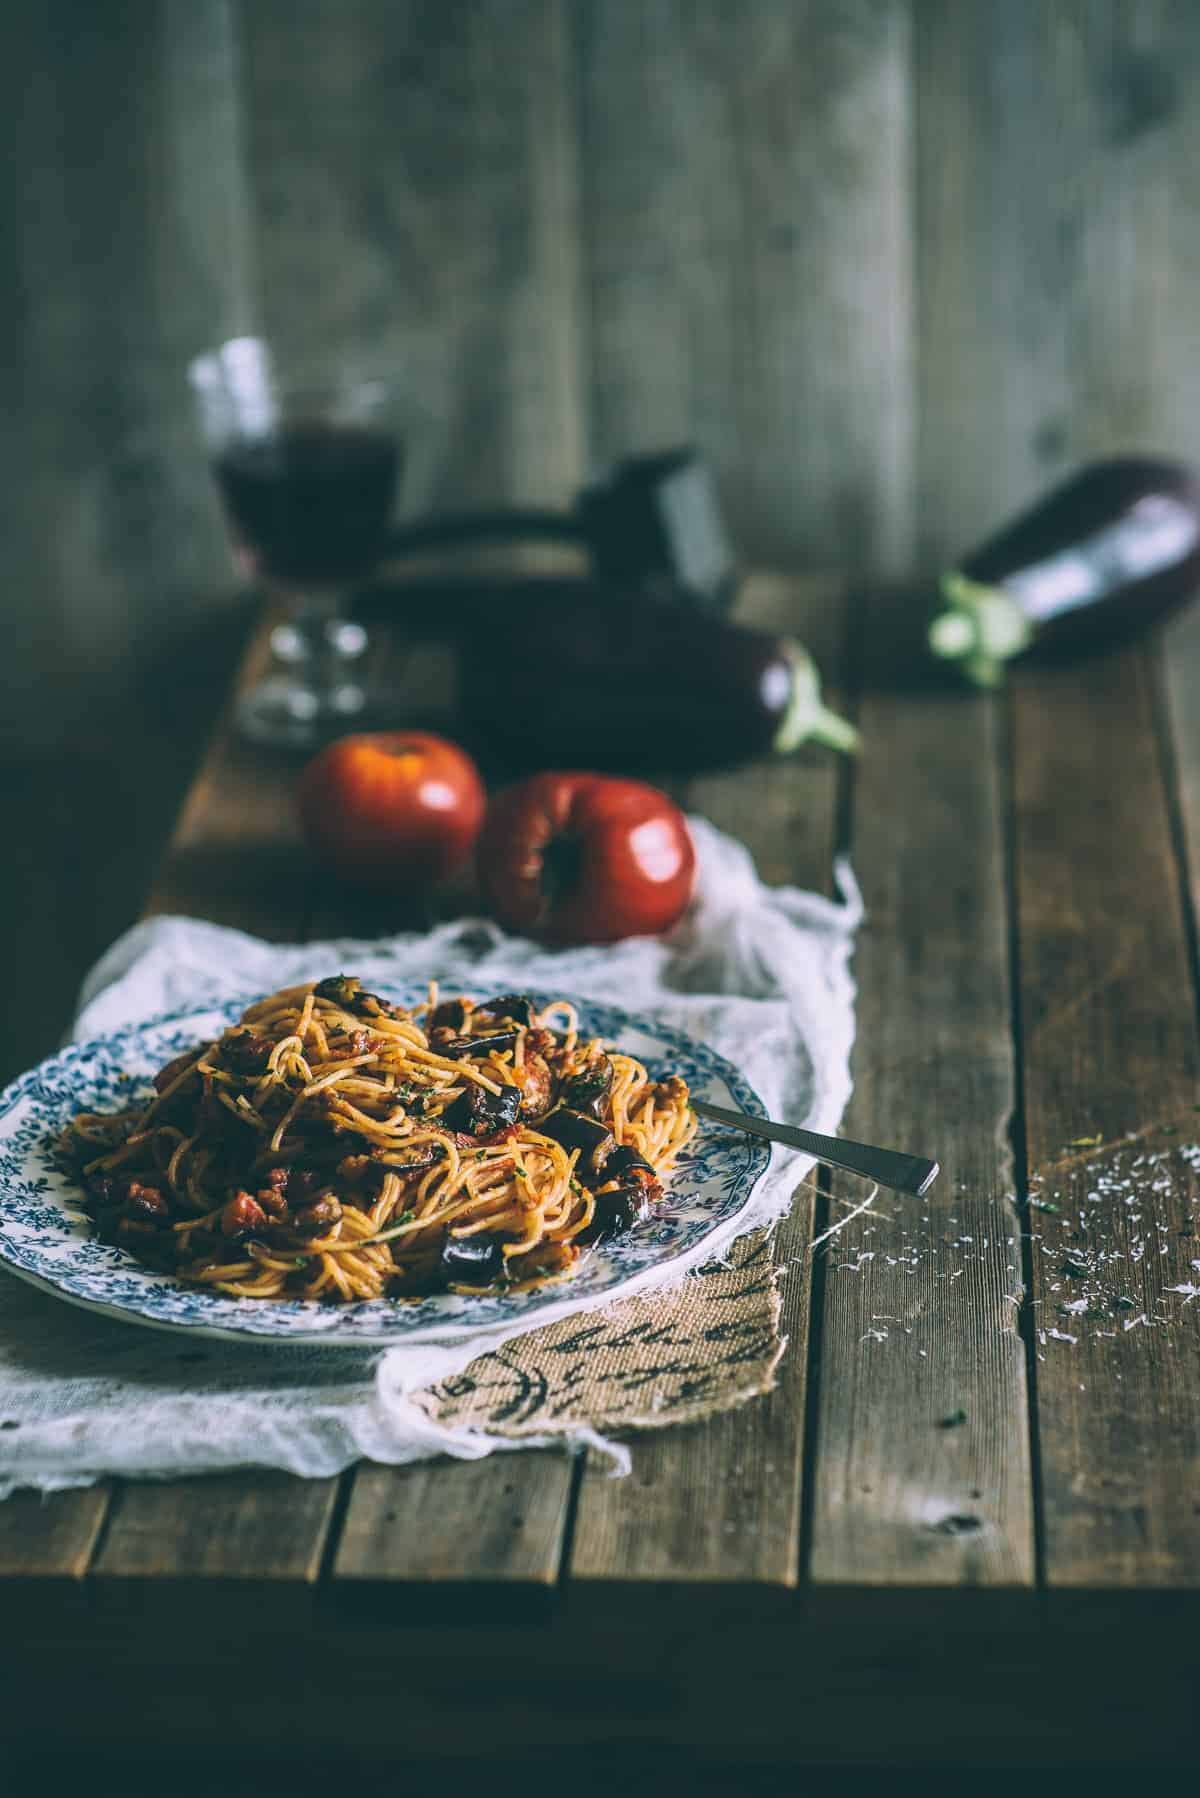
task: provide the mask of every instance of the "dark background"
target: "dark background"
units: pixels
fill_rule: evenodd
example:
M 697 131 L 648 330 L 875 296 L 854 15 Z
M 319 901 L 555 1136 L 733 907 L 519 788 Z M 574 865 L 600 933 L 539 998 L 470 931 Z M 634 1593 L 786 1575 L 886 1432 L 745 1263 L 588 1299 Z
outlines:
M 751 563 L 926 572 L 1083 458 L 1123 447 L 1200 453 L 1200 7 L 1191 0 L 103 0 L 9 0 L 0 19 L 0 108 L 9 138 L 0 205 L 10 268 L 2 288 L 4 652 L 0 659 L 0 838 L 12 851 L 5 939 L 45 958 L 51 1005 L 64 1012 L 78 972 L 133 912 L 245 624 L 182 377 L 189 356 L 240 329 L 304 338 L 401 376 L 416 426 L 406 512 L 509 499 L 556 503 L 622 452 L 691 438 L 713 459 L 739 547 Z

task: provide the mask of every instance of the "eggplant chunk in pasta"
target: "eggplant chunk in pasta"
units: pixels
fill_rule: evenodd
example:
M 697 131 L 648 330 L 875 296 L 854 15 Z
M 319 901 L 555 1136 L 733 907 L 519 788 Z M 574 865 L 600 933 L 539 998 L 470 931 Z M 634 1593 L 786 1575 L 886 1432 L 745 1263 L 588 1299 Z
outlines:
M 334 1301 L 421 1297 L 440 1290 L 515 1289 L 569 1276 L 586 1245 L 635 1224 L 662 1198 L 662 1182 L 696 1128 L 684 1082 L 676 1076 L 655 1082 L 638 1060 L 580 1035 L 572 1006 L 560 1001 L 538 1011 L 527 995 L 441 999 L 433 986 L 425 1005 L 407 1011 L 365 990 L 357 977 L 340 975 L 274 993 L 249 1007 L 238 1024 L 166 1065 L 156 1077 L 154 1098 L 116 1115 L 82 1114 L 65 1131 L 61 1147 L 84 1186 L 88 1211 L 100 1233 L 156 1269 L 244 1299 L 291 1297 Z

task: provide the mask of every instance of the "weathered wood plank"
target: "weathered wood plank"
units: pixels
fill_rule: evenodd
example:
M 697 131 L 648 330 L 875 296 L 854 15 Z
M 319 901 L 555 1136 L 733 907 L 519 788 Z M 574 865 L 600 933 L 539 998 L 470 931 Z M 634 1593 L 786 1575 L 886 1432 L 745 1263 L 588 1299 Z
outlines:
M 1034 1319 L 1038 1343 L 1036 1388 L 1046 1579 L 1052 1587 L 1194 1586 L 1200 1578 L 1200 1513 L 1195 1500 L 1200 1462 L 1200 1317 L 1185 1295 L 1196 1282 L 1195 1172 L 1174 1150 L 1194 1143 L 1200 1058 L 1179 871 L 1173 851 L 1146 652 L 1133 650 L 1067 670 L 1022 673 L 1014 684 L 1015 834 L 1027 1154 L 1035 1199 L 1059 1211 L 1030 1211 Z M 1119 1139 L 1162 1123 L 1180 1135 L 1151 1134 L 1139 1156 Z M 1069 1147 L 1084 1137 L 1100 1140 L 1094 1152 Z
M 735 534 L 761 564 L 891 566 L 904 561 L 910 533 L 912 334 L 909 39 L 909 0 L 844 0 L 836 7 L 798 0 L 649 0 L 632 7 L 589 0 L 571 9 L 578 80 L 584 283 L 590 319 L 591 448 L 597 462 L 682 439 L 696 441 L 715 464 Z
M 572 1582 L 727 1582 L 731 1584 L 792 1586 L 798 1579 L 810 1288 L 809 1245 L 813 1231 L 813 1189 L 805 1185 L 775 1235 L 774 1260 L 783 1271 L 781 1329 L 790 1344 L 774 1390 L 763 1399 L 688 1427 L 640 1433 L 633 1441 L 633 1473 L 625 1480 L 612 1480 L 597 1466 L 590 1467 L 580 1488 L 569 1565 Z M 830 882 L 840 770 L 832 756 L 822 753 L 694 780 L 683 795 L 689 805 L 746 842 L 766 879 L 821 888 Z M 845 590 L 840 581 L 755 577 L 745 584 L 739 613 L 750 623 L 796 630 L 832 677 L 839 667 Z
M 889 621 L 897 612 L 896 596 L 877 593 L 868 602 L 860 637 L 872 647 L 860 709 L 863 750 L 854 770 L 852 852 L 868 912 L 857 953 L 858 1023 L 846 1135 L 934 1154 L 943 1172 L 922 1202 L 886 1194 L 824 1246 L 810 1572 L 819 1583 L 872 1585 L 1029 1584 L 1033 1577 L 1034 1538 L 1024 1349 L 1018 1323 L 1022 1265 L 1005 1130 L 1015 1101 L 998 715 L 990 702 L 952 690 L 896 692 L 887 685 Z M 834 1178 L 833 1223 L 866 1197 L 861 1183 Z
M 262 0 L 242 10 L 247 68 L 248 150 L 253 173 L 265 324 L 287 343 L 396 376 L 413 434 L 404 497 L 407 506 L 565 499 L 582 476 L 577 357 L 573 144 L 561 11 L 556 0 L 364 0 L 333 15 L 323 0 Z
M 271 664 L 270 632 L 274 614 L 267 612 L 253 632 L 228 705 L 192 785 L 145 906 L 145 914 L 182 913 L 253 932 L 274 940 L 297 940 L 305 926 L 308 908 L 309 861 L 303 846 L 294 797 L 295 778 L 303 762 L 293 754 L 270 751 L 241 739 L 233 721 L 237 696 L 260 679 Z
M 24 750 L 93 740 L 103 721 L 95 709 L 101 697 L 143 698 L 139 678 L 148 651 L 176 646 L 184 622 L 211 612 L 228 566 L 211 485 L 196 433 L 182 367 L 232 310 L 231 291 L 241 279 L 232 256 L 210 253 L 231 240 L 212 222 L 215 211 L 241 204 L 235 148 L 217 115 L 235 104 L 232 65 L 221 62 L 227 0 L 146 9 L 135 0 L 116 0 L 102 11 L 76 8 L 68 22 L 52 8 L 5 8 L 0 23 L 0 83 L 12 133 L 0 180 L 0 218 L 14 257 L 14 279 L 6 286 L 4 408 L 9 424 L 0 454 L 0 491 L 4 492 L 9 641 L 0 669 L 0 740 Z
M 808 1607 L 786 1602 L 737 1618 L 731 1593 L 698 1594 L 682 1628 L 675 1594 L 655 1611 L 653 1591 L 623 1592 L 612 1616 L 584 1621 L 568 1605 L 540 1625 L 469 1627 L 419 1606 L 380 1627 L 271 1629 L 215 1581 L 213 1627 L 196 1627 L 195 1612 L 98 1618 L 57 1629 L 6 1630 L 0 1645 L 0 1718 L 8 1772 L 28 1756 L 29 1780 L 5 1791 L 28 1798 L 98 1776 L 133 1798 L 317 1797 L 351 1740 L 356 1774 L 402 1798 L 442 1789 L 463 1793 L 499 1776 L 509 1789 L 545 1793 L 561 1786 L 563 1759 L 575 1758 L 570 1790 L 580 1798 L 704 1791 L 772 1798 L 797 1791 L 862 1795 L 881 1786 L 928 1790 L 940 1798 L 962 1789 L 964 1766 L 1004 1767 L 1017 1784 L 1032 1763 L 1109 1789 L 1111 1768 L 1128 1766 L 1131 1740 L 1142 1742 L 1137 1766 L 1178 1775 L 1193 1748 L 1195 1608 L 1154 1596 L 1149 1605 L 1082 1606 L 1047 1630 L 1027 1594 L 925 1594 L 915 1616 L 911 1593 L 823 1593 Z M 1142 1636 L 1138 1654 L 1113 1654 L 1115 1634 Z M 805 1777 L 814 1764 L 845 1769 L 842 1780 Z M 234 1760 L 249 1763 L 248 1784 L 230 1784 Z M 319 1668 L 323 1702 L 313 1702 L 314 1667 Z
M 572 1483 L 572 1463 L 562 1452 L 534 1450 L 470 1461 L 438 1460 L 405 1469 L 366 1465 L 357 1468 L 331 1573 L 336 1586 L 476 1585 L 484 1603 L 488 1589 L 551 1588 L 558 1580 Z
M 125 1484 L 115 1491 L 102 1543 L 92 1565 L 92 1575 L 103 1580 L 249 1579 L 267 1584 L 313 1585 L 317 1577 L 339 1483 L 334 1479 L 306 1480 L 267 1469 L 180 1481 Z
M 1161 664 L 1174 799 L 1177 804 L 1182 836 L 1180 847 L 1190 894 L 1193 921 L 1200 913 L 1200 708 L 1194 703 L 1200 680 L 1200 607 L 1193 606 L 1161 634 Z
M 102 1527 L 109 1496 L 108 1487 L 102 1484 L 80 1490 L 44 1495 L 29 1490 L 19 1491 L 0 1505 L 0 1579 L 79 1580 L 86 1571 Z
M 1085 458 L 1143 446 L 1193 455 L 1200 372 L 1191 351 L 1197 256 L 1200 11 L 1165 1 L 1092 0 L 1048 7 L 1037 0 L 1007 0 L 1002 7 L 924 0 L 914 8 L 919 372 L 917 482 L 918 548 L 933 561 L 952 557 Z

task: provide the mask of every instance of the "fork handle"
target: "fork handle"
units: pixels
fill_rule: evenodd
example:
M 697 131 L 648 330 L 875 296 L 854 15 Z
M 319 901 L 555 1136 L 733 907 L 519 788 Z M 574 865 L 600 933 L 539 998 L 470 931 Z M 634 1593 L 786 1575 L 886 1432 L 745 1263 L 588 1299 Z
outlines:
M 924 1195 L 940 1171 L 939 1163 L 931 1158 L 827 1136 L 804 1129 L 693 1100 L 693 1109 L 699 1116 L 761 1138 L 780 1142 L 808 1153 L 827 1165 L 877 1183 L 892 1190 L 919 1197 Z

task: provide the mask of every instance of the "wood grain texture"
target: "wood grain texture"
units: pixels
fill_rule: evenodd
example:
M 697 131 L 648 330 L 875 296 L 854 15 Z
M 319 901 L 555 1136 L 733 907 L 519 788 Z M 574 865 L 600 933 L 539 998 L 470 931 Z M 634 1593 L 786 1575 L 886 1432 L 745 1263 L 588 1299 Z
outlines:
M 639 1434 L 632 1442 L 633 1471 L 627 1479 L 612 1480 L 598 1464 L 590 1465 L 579 1491 L 569 1566 L 571 1582 L 671 1582 L 790 1587 L 799 1577 L 801 1483 L 804 1442 L 813 1190 L 805 1185 L 775 1235 L 775 1263 L 782 1271 L 782 1332 L 790 1343 L 774 1390 L 764 1398 L 697 1424 Z M 836 758 L 824 752 L 692 781 L 681 796 L 687 804 L 744 841 L 768 879 L 821 889 L 830 883 L 840 771 Z M 793 626 L 831 674 L 840 666 L 845 588 L 839 581 L 755 577 L 744 586 L 740 614 L 763 627 Z
M 296 349 L 375 369 L 398 379 L 414 430 L 405 505 L 565 499 L 580 477 L 580 412 L 577 390 L 574 183 L 562 22 L 557 0 L 368 0 L 332 10 L 325 0 L 259 0 L 243 9 L 248 89 L 248 144 L 253 170 L 265 326 Z
M 1200 686 L 1200 607 L 1193 606 L 1162 633 L 1161 663 L 1167 743 L 1180 831 L 1180 853 L 1189 887 L 1193 922 L 1200 914 L 1200 710 L 1194 701 Z
M 213 105 L 226 103 L 210 40 L 218 31 L 224 0 L 148 10 L 133 0 L 103 8 L 6 8 L 0 28 L 0 83 L 12 133 L 0 183 L 0 220 L 16 264 L 5 307 L 4 438 L 0 466 L 8 587 L 9 648 L 0 668 L 0 744 L 30 747 L 86 738 L 100 702 L 129 696 L 149 656 L 175 644 L 186 621 L 211 610 L 228 568 L 207 473 L 194 431 L 182 367 L 228 310 L 229 259 L 210 255 L 216 239 L 203 222 L 233 172 L 214 150 Z M 190 79 L 180 79 L 180 56 L 187 57 Z
M 252 1580 L 257 1583 L 310 1585 L 316 1580 L 337 1490 L 337 1480 L 307 1480 L 268 1469 L 190 1479 L 120 1485 L 114 1494 L 103 1539 L 92 1565 L 92 1576 L 102 1579 L 192 1580 Z
M 1192 973 L 1155 726 L 1153 685 L 1145 652 L 1134 650 L 1069 670 L 1024 674 L 1014 683 L 1015 830 L 1027 1150 L 1034 1190 L 1061 1213 L 1031 1212 L 1034 1320 L 1040 1344 L 1035 1381 L 1046 1577 L 1050 1586 L 1195 1586 L 1200 1568 L 1200 1512 L 1195 1501 L 1200 1460 L 1200 1424 L 1195 1399 L 1200 1369 L 1200 1316 L 1174 1287 L 1196 1282 L 1195 1181 L 1149 1159 L 1133 1169 L 1100 1147 L 1092 1160 L 1066 1148 L 1085 1136 L 1107 1144 L 1158 1123 L 1176 1127 L 1182 1146 L 1195 1142 L 1198 1055 Z M 1110 1300 L 1094 1318 L 1057 1312 L 1090 1289 L 1092 1269 Z
M 110 1493 L 106 1482 L 89 1488 L 46 1495 L 27 1490 L 19 1491 L 0 1504 L 0 1577 L 7 1581 L 25 1579 L 41 1582 L 81 1579 L 86 1572 L 100 1534 Z
M 466 1793 L 499 1774 L 508 1790 L 544 1794 L 561 1787 L 564 1760 L 574 1757 L 571 1794 L 591 1798 L 615 1790 L 634 1798 L 698 1791 L 761 1798 L 916 1786 L 941 1798 L 962 1790 L 964 1766 L 1003 1767 L 1019 1782 L 1032 1763 L 1104 1785 L 1104 1773 L 1128 1766 L 1131 1740 L 1146 1743 L 1136 1765 L 1165 1773 L 1191 1764 L 1195 1608 L 1155 1596 L 1149 1605 L 1073 1606 L 1046 1629 L 1026 1594 L 926 1594 L 915 1614 L 911 1594 L 820 1594 L 821 1603 L 760 1604 L 738 1616 L 737 1595 L 622 1592 L 606 1618 L 594 1602 L 566 1603 L 534 1627 L 493 1615 L 484 1628 L 408 1603 L 377 1628 L 323 1614 L 293 1629 L 273 1628 L 238 1589 L 215 1582 L 209 1627 L 196 1626 L 194 1605 L 165 1622 L 160 1608 L 112 1619 L 112 1606 L 97 1606 L 82 1625 L 6 1632 L 0 1644 L 0 1720 L 9 1768 L 18 1755 L 32 1757 L 31 1781 L 5 1790 L 37 1798 L 55 1773 L 59 1790 L 99 1777 L 131 1797 L 310 1798 L 327 1790 L 353 1741 L 355 1774 L 368 1791 L 417 1798 L 440 1789 Z M 1114 1632 L 1134 1628 L 1145 1638 L 1137 1654 L 1114 1655 Z M 814 1764 L 860 1772 L 840 1780 L 808 1774 Z
M 575 33 L 593 459 L 693 439 L 715 463 L 735 533 L 761 562 L 895 566 L 907 553 L 910 528 L 912 321 L 910 190 L 909 7 L 906 0 L 851 0 L 837 6 L 781 0 L 659 0 L 628 7 L 587 0 L 570 11 Z
M 921 0 L 650 0 L 632 7 L 587 0 L 296 0 L 113 0 L 103 15 L 64 4 L 5 9 L 0 70 L 13 137 L 0 202 L 13 257 L 0 480 L 15 632 L 0 679 L 0 742 L 49 741 L 111 684 L 128 693 L 146 646 L 171 644 L 179 618 L 209 608 L 224 582 L 225 552 L 181 371 L 206 342 L 255 324 L 400 373 L 413 430 L 408 509 L 497 498 L 562 499 L 593 466 L 632 448 L 690 434 L 715 457 L 737 537 L 749 559 L 896 564 L 917 535 L 925 557 L 951 556 L 1074 461 L 1122 446 L 1196 451 L 1200 375 L 1189 347 L 1200 280 L 1200 14 L 1181 0 Z
M 533 1450 L 470 1461 L 443 1459 L 403 1469 L 363 1464 L 356 1472 L 332 1569 L 335 1603 L 339 1585 L 476 1586 L 483 1603 L 488 1589 L 551 1588 L 558 1581 L 574 1470 L 570 1458 L 562 1452 Z
M 1200 288 L 1198 134 L 1200 130 L 1200 12 L 1171 0 L 1075 0 L 1048 6 L 1036 0 L 1009 0 L 1001 7 L 950 0 L 924 0 L 915 9 L 916 206 L 919 366 L 918 547 L 930 561 L 956 556 L 1047 484 L 1090 456 L 1143 447 L 1196 455 L 1200 373 L 1190 352 L 1190 319 Z
M 235 680 L 233 694 L 219 722 L 189 792 L 144 908 L 147 915 L 173 913 L 195 916 L 277 940 L 298 940 L 307 926 L 311 865 L 302 841 L 294 795 L 295 783 L 304 759 L 292 753 L 271 751 L 241 739 L 233 717 L 239 695 L 258 682 L 271 665 L 270 633 L 276 614 L 267 610 L 256 623 Z
M 893 691 L 885 683 L 894 595 L 875 594 L 868 602 L 861 633 L 872 649 L 859 720 L 864 746 L 855 768 L 851 845 L 867 911 L 855 963 L 859 991 L 853 1094 L 844 1127 L 848 1136 L 927 1152 L 941 1161 L 940 1178 L 920 1202 L 886 1193 L 821 1249 L 823 1300 L 819 1337 L 818 1416 L 810 1570 L 817 1583 L 868 1585 L 1031 1584 L 1034 1543 L 1024 1348 L 1020 1335 L 1021 1259 L 1006 1130 L 1015 1099 L 997 713 L 987 701 L 955 691 Z M 832 1224 L 867 1197 L 861 1183 L 834 1177 Z

